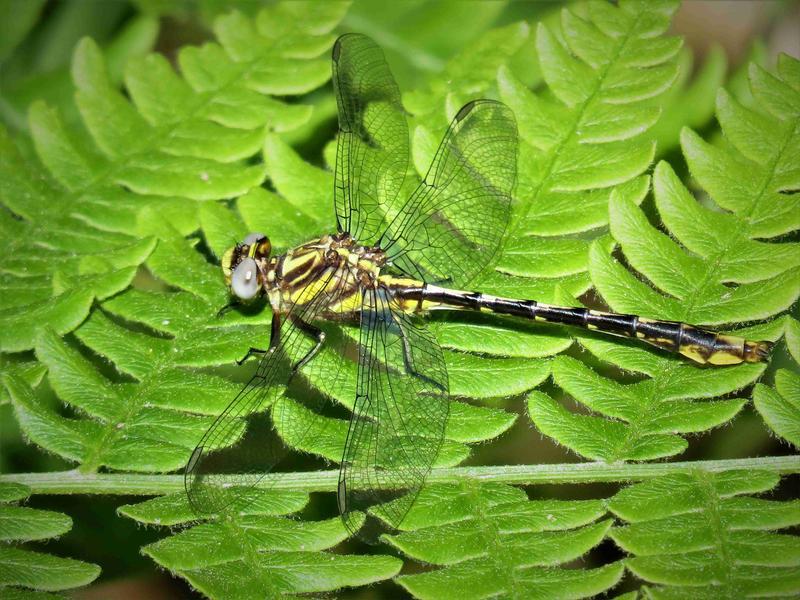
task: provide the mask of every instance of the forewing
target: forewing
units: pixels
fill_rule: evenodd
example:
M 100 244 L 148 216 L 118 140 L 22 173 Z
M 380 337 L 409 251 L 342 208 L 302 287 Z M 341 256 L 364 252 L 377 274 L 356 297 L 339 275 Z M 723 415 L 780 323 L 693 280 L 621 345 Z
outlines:
M 386 227 L 385 215 L 392 212 L 407 169 L 408 157 L 408 128 L 400 97 L 400 92 L 388 66 L 382 51 L 370 38 L 359 34 L 346 34 L 337 39 L 332 52 L 332 76 L 338 111 L 339 125 L 337 145 L 334 198 L 339 231 L 348 232 L 363 244 L 372 244 Z
M 289 382 L 293 366 L 314 347 L 316 341 L 309 337 L 288 316 L 283 318 L 280 330 L 280 342 L 261 357 L 255 374 L 209 428 L 193 452 L 185 471 L 185 486 L 191 505 L 198 516 L 238 512 L 252 501 L 255 486 L 268 487 L 270 473 L 286 454 L 288 450 L 278 432 L 286 433 L 289 429 L 286 423 L 281 422 L 283 411 L 279 411 L 276 419 L 273 409 Z M 297 305 L 290 313 L 295 321 L 313 322 L 338 298 L 345 286 L 329 289 L 338 276 L 334 271 L 320 277 L 320 291 L 302 305 Z M 291 434 L 293 445 L 302 446 L 308 427 L 304 424 L 305 431 L 297 431 L 299 424 L 294 424 Z M 328 381 L 335 381 L 336 377 L 332 373 Z
M 465 105 L 456 115 L 439 147 L 425 178 L 388 228 L 382 245 L 397 267 L 419 279 L 446 283 L 453 287 L 465 287 L 492 261 L 503 238 L 510 217 L 513 188 L 515 184 L 518 138 L 516 122 L 512 111 L 505 104 L 490 100 L 476 100 Z
M 432 335 L 395 307 L 391 299 L 381 290 L 364 290 L 359 345 L 359 363 L 356 399 L 341 466 L 338 492 L 340 512 L 347 528 L 354 533 L 360 521 L 353 514 L 383 502 L 379 510 L 393 526 L 398 527 L 414 501 L 440 450 L 449 413 L 448 376 L 441 349 Z M 364 537 L 369 540 L 373 537 L 368 533 Z

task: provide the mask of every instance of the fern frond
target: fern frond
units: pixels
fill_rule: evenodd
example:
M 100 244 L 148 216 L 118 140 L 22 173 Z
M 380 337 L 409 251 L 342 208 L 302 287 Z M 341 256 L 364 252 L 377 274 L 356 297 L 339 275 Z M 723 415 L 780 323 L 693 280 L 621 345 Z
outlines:
M 754 239 L 779 236 L 799 226 L 800 202 L 791 193 L 800 164 L 798 129 L 800 97 L 790 83 L 794 61 L 785 56 L 782 60 L 783 82 L 757 67 L 750 68 L 753 97 L 761 100 L 762 112 L 746 109 L 723 90 L 718 96 L 717 112 L 727 143 L 721 148 L 710 145 L 688 130 L 682 133 L 682 145 L 692 173 L 725 212 L 698 204 L 667 163 L 660 163 L 654 171 L 654 204 L 674 239 L 655 229 L 636 205 L 614 193 L 610 203 L 611 231 L 630 265 L 648 280 L 644 283 L 595 244 L 589 258 L 593 281 L 607 303 L 617 311 L 687 322 L 721 324 L 765 319 L 790 307 L 800 293 L 800 253 L 797 243 Z M 650 376 L 636 384 L 620 384 L 599 375 L 581 363 L 567 359 L 554 364 L 554 380 L 565 391 L 593 411 L 614 419 L 570 413 L 544 394 L 533 393 L 528 404 L 533 420 L 547 433 L 582 455 L 607 460 L 639 460 L 674 455 L 687 447 L 677 433 L 702 431 L 731 419 L 744 403 L 735 399 L 695 402 L 696 398 L 714 398 L 743 388 L 757 379 L 764 366 L 742 364 L 719 373 L 700 369 L 650 350 L 581 335 L 581 343 L 594 354 L 625 369 Z M 783 331 L 782 321 L 746 330 L 752 336 L 776 340 Z
M 398 573 L 402 565 L 399 559 L 388 556 L 358 556 L 326 551 L 346 538 L 348 533 L 339 517 L 321 521 L 301 521 L 285 517 L 301 510 L 308 504 L 309 495 L 301 492 L 256 491 L 253 501 L 245 511 L 220 521 L 197 524 L 143 548 L 143 552 L 162 566 L 186 579 L 193 587 L 212 598 L 282 597 L 288 594 L 319 593 L 351 586 L 364 585 L 390 578 Z M 196 518 L 183 493 L 146 501 L 140 504 L 121 506 L 119 512 L 142 523 L 163 526 L 188 525 Z
M 291 144 L 334 113 L 327 94 L 313 108 L 279 98 L 314 91 L 329 78 L 329 49 L 347 4 L 290 2 L 214 19 L 216 42 L 177 52 L 177 69 L 157 54 L 138 58 L 125 69 L 90 41 L 81 42 L 72 59 L 78 114 L 73 118 L 39 101 L 29 110 L 31 141 L 0 135 L 0 253 L 0 351 L 35 350 L 37 356 L 1 357 L 0 404 L 10 401 L 25 437 L 77 465 L 78 472 L 57 473 L 41 493 L 175 492 L 182 484 L 180 475 L 137 475 L 181 470 L 205 429 L 242 387 L 222 368 L 268 340 L 270 310 L 218 313 L 230 298 L 212 260 L 251 231 L 265 231 L 279 250 L 335 229 L 330 172 L 306 162 Z M 718 206 L 698 202 L 665 162 L 651 176 L 656 208 L 670 236 L 651 225 L 652 214 L 641 209 L 651 185 L 649 170 L 659 142 L 665 151 L 677 142 L 677 125 L 703 126 L 725 62 L 715 53 L 689 84 L 689 58 L 678 39 L 664 36 L 676 4 L 626 1 L 574 5 L 532 32 L 520 22 L 488 32 L 419 89 L 403 96 L 413 122 L 413 163 L 425 171 L 450 115 L 466 100 L 496 95 L 514 108 L 522 137 L 516 212 L 496 264 L 472 285 L 483 292 L 569 304 L 594 285 L 613 309 L 721 325 L 773 318 L 797 300 L 800 260 L 794 232 L 798 227 L 798 62 L 782 56 L 777 75 L 751 67 L 752 99 L 720 91 L 715 108 L 726 139 L 711 145 L 687 129 L 679 138 L 693 177 Z M 330 551 L 348 536 L 339 519 L 315 520 L 307 492 L 251 490 L 256 497 L 245 512 L 198 525 L 183 492 L 119 509 L 120 513 L 146 524 L 176 528 L 143 552 L 210 597 L 317 594 L 392 578 L 417 597 L 570 595 L 577 598 L 609 592 L 628 570 L 654 585 L 651 596 L 746 594 L 762 582 L 767 592 L 797 594 L 798 540 L 773 531 L 800 523 L 799 505 L 749 497 L 773 489 L 778 476 L 759 472 L 713 474 L 698 463 L 697 471 L 631 486 L 610 500 L 570 501 L 528 500 L 524 491 L 476 479 L 482 476 L 523 484 L 543 480 L 536 466 L 435 471 L 397 534 L 384 539 L 411 561 L 432 565 L 425 572 L 399 576 L 399 558 Z M 704 431 L 734 419 L 747 400 L 738 394 L 764 373 L 759 364 L 707 371 L 625 341 L 469 315 L 455 315 L 430 322 L 445 350 L 453 395 L 470 401 L 454 400 L 438 467 L 456 465 L 470 456 L 470 444 L 495 438 L 513 426 L 517 416 L 481 401 L 526 394 L 529 414 L 541 431 L 582 456 L 616 464 L 550 465 L 550 481 L 631 480 L 652 466 L 687 470 L 687 463 L 633 466 L 624 462 L 672 456 L 686 449 L 685 433 Z M 271 409 L 286 444 L 332 461 L 340 460 L 354 394 L 355 364 L 347 359 L 345 376 L 331 393 L 343 416 L 316 413 L 286 394 Z M 756 385 L 755 405 L 776 433 L 798 444 L 797 377 L 786 368 L 777 372 L 774 387 Z M 776 341 L 783 333 L 795 358 L 800 354 L 797 323 L 786 316 L 737 331 Z M 344 363 L 325 349 L 303 373 L 313 388 L 330 390 L 329 378 Z M 597 567 L 587 555 L 610 534 L 630 557 Z M 312 484 L 313 474 L 288 473 L 284 487 L 332 491 L 337 475 L 332 469 Z M 94 565 L 61 563 L 69 586 L 96 576 Z M 51 389 L 69 409 L 65 414 L 43 400 L 46 390 L 37 388 L 46 367 Z M 600 360 L 584 362 L 560 354 L 574 339 Z M 774 457 L 757 459 L 761 468 L 787 472 L 797 464 Z M 588 410 L 576 415 L 561 404 L 562 390 Z M 48 516 L 48 536 L 64 531 L 64 517 Z M 33 514 L 11 507 L 15 526 Z M 608 506 L 626 525 L 611 529 Z M 551 376 L 555 386 L 529 392 Z M 387 511 L 376 506 L 372 515 L 388 521 Z
M 18 543 L 47 540 L 62 535 L 72 529 L 72 520 L 64 514 L 16 505 L 29 496 L 30 490 L 21 484 L 3 483 L 0 487 L 0 542 L 0 596 L 7 598 L 36 598 L 35 591 L 44 592 L 66 590 L 86 585 L 96 579 L 101 569 L 93 564 L 18 547 Z
M 133 104 L 109 83 L 99 51 L 88 41 L 78 47 L 73 64 L 73 75 L 77 89 L 76 100 L 87 128 L 100 153 L 99 165 L 92 165 L 87 156 L 72 147 L 73 160 L 86 164 L 83 172 L 73 173 L 73 177 L 89 175 L 91 186 L 120 184 L 140 195 L 171 196 L 195 200 L 219 199 L 239 195 L 262 182 L 264 174 L 262 166 L 247 166 L 238 162 L 259 150 L 269 127 L 278 130 L 290 129 L 303 123 L 310 116 L 308 107 L 290 106 L 265 94 L 301 94 L 319 86 L 329 78 L 327 57 L 322 58 L 334 40 L 327 32 L 339 21 L 345 5 L 329 2 L 324 9 L 307 11 L 316 18 L 290 19 L 283 13 L 309 9 L 304 5 L 289 3 L 263 10 L 254 21 L 234 12 L 215 21 L 215 31 L 220 43 L 182 49 L 178 57 L 182 77 L 178 76 L 163 57 L 154 54 L 132 62 L 126 70 L 125 83 Z M 184 204 L 183 208 L 193 212 L 193 206 Z
M 528 397 L 528 413 L 540 431 L 571 450 L 587 458 L 609 462 L 625 460 L 647 460 L 675 455 L 684 451 L 689 445 L 681 434 L 701 432 L 723 424 L 733 418 L 744 406 L 746 400 L 739 398 L 718 398 L 744 388 L 760 377 L 764 369 L 763 365 L 744 365 L 723 370 L 702 370 L 675 358 L 658 354 L 630 344 L 581 336 L 580 342 L 595 355 L 626 370 L 648 376 L 635 383 L 624 383 L 602 375 L 581 361 L 566 356 L 558 357 L 552 367 L 553 381 L 571 398 L 589 410 L 592 414 L 580 414 L 569 410 L 549 395 L 540 391 L 532 391 Z M 780 323 L 757 331 L 754 335 L 768 338 L 780 336 Z
M 326 51 L 334 41 L 329 32 L 341 17 L 347 5 L 334 3 L 317 6 L 302 19 L 290 18 L 309 7 L 290 2 L 263 10 L 254 21 L 235 13 L 216 20 L 215 31 L 221 43 L 182 49 L 178 58 L 183 77 L 178 76 L 163 57 L 156 54 L 130 62 L 124 79 L 132 104 L 111 81 L 103 55 L 95 44 L 87 39 L 76 48 L 72 68 L 78 108 L 86 131 L 67 126 L 58 112 L 37 101 L 29 110 L 29 123 L 36 154 L 20 152 L 5 131 L 0 132 L 1 165 L 0 200 L 18 219 L 5 211 L 0 219 L 3 236 L 2 269 L 3 302 L 0 311 L 0 350 L 11 352 L 30 349 L 40 328 L 47 325 L 63 335 L 84 320 L 94 299 L 108 297 L 130 285 L 136 268 L 153 249 L 153 240 L 129 237 L 139 212 L 145 207 L 156 210 L 184 235 L 198 226 L 196 201 L 239 196 L 263 180 L 264 167 L 241 162 L 260 149 L 269 128 L 284 131 L 307 120 L 310 108 L 283 103 L 265 94 L 300 94 L 323 84 L 330 75 Z
M 579 558 L 602 541 L 611 525 L 610 519 L 600 520 L 607 512 L 601 500 L 575 501 L 539 500 L 529 501 L 524 491 L 505 485 L 465 481 L 458 485 L 429 485 L 421 493 L 402 525 L 406 531 L 384 538 L 412 559 L 442 567 L 425 573 L 399 576 L 394 579 L 418 598 L 563 597 L 585 597 L 603 593 L 619 581 L 623 573 L 622 563 L 611 563 L 598 568 L 563 568 L 559 566 Z
M 621 548 L 633 555 L 625 560 L 626 567 L 639 578 L 657 585 L 646 590 L 649 596 L 657 598 L 734 598 L 771 595 L 790 596 L 800 593 L 800 537 L 775 532 L 800 523 L 800 500 L 783 502 L 750 496 L 772 490 L 779 482 L 778 475 L 756 471 L 737 471 L 713 474 L 697 470 L 694 474 L 669 476 L 632 486 L 621 491 L 608 502 L 610 510 L 629 524 L 612 529 L 610 535 Z
M 107 298 L 131 284 L 137 267 L 153 251 L 155 240 L 105 230 L 90 223 L 96 208 L 78 198 L 65 196 L 65 189 L 47 174 L 21 141 L 16 145 L 4 129 L 0 127 L 0 201 L 4 207 L 0 214 L 0 290 L 0 352 L 18 352 L 32 348 L 38 331 L 48 326 L 60 333 L 67 333 L 85 319 L 94 300 Z M 43 119 L 52 114 L 40 106 Z
M 147 264 L 152 273 L 181 290 L 174 293 L 130 290 L 103 304 L 104 311 L 95 311 L 75 333 L 77 339 L 97 354 L 112 360 L 118 371 L 135 382 L 112 382 L 98 372 L 96 366 L 72 344 L 51 332 L 42 334 L 36 342 L 36 356 L 48 369 L 48 380 L 62 400 L 76 409 L 82 418 L 65 418 L 38 401 L 31 387 L 16 379 L 8 388 L 20 425 L 27 436 L 42 447 L 80 464 L 80 469 L 91 473 L 101 467 L 139 471 L 166 471 L 182 468 L 201 435 L 241 387 L 218 375 L 202 372 L 196 368 L 232 363 L 262 336 L 266 321 L 254 319 L 246 325 L 236 314 L 222 320 L 216 315 L 228 298 L 216 271 L 181 239 L 169 241 L 162 240 Z M 160 335 L 131 330 L 109 315 L 141 324 Z M 180 256 L 180 273 L 173 272 L 175 256 Z

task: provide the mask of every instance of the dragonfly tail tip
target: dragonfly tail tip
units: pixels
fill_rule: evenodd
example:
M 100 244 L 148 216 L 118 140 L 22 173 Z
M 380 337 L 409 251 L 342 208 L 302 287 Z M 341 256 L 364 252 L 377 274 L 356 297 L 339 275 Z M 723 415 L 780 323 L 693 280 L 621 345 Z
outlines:
M 766 362 L 769 358 L 774 344 L 768 341 L 746 341 L 745 343 L 744 354 L 745 362 L 754 363 Z

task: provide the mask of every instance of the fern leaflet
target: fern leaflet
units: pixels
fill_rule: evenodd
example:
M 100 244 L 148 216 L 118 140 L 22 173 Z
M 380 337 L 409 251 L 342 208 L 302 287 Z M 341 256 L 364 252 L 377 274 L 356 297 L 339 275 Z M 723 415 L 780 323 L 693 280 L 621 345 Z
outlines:
M 3 543 L 0 547 L 0 595 L 9 598 L 38 598 L 33 590 L 40 592 L 59 591 L 87 585 L 99 576 L 100 568 L 96 565 L 68 558 L 59 557 L 18 547 L 19 543 L 51 539 L 70 531 L 73 522 L 67 515 L 16 505 L 28 497 L 30 491 L 23 485 L 3 482 L 0 486 L 0 539 Z

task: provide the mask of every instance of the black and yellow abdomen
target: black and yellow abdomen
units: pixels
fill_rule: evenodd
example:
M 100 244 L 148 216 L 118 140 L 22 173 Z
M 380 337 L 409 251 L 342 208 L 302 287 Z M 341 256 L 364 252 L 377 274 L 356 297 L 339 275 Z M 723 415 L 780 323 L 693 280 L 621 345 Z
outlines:
M 699 364 L 724 365 L 764 362 L 768 359 L 772 344 L 766 341 L 751 341 L 741 337 L 729 335 L 680 322 L 651 319 L 632 315 L 611 313 L 576 307 L 562 307 L 539 303 L 535 301 L 501 298 L 481 293 L 452 290 L 435 286 L 419 284 L 415 286 L 396 286 L 395 291 L 399 304 L 406 312 L 422 312 L 430 310 L 447 309 L 475 310 L 513 316 L 545 322 L 564 324 L 637 339 L 671 352 L 679 353 Z

